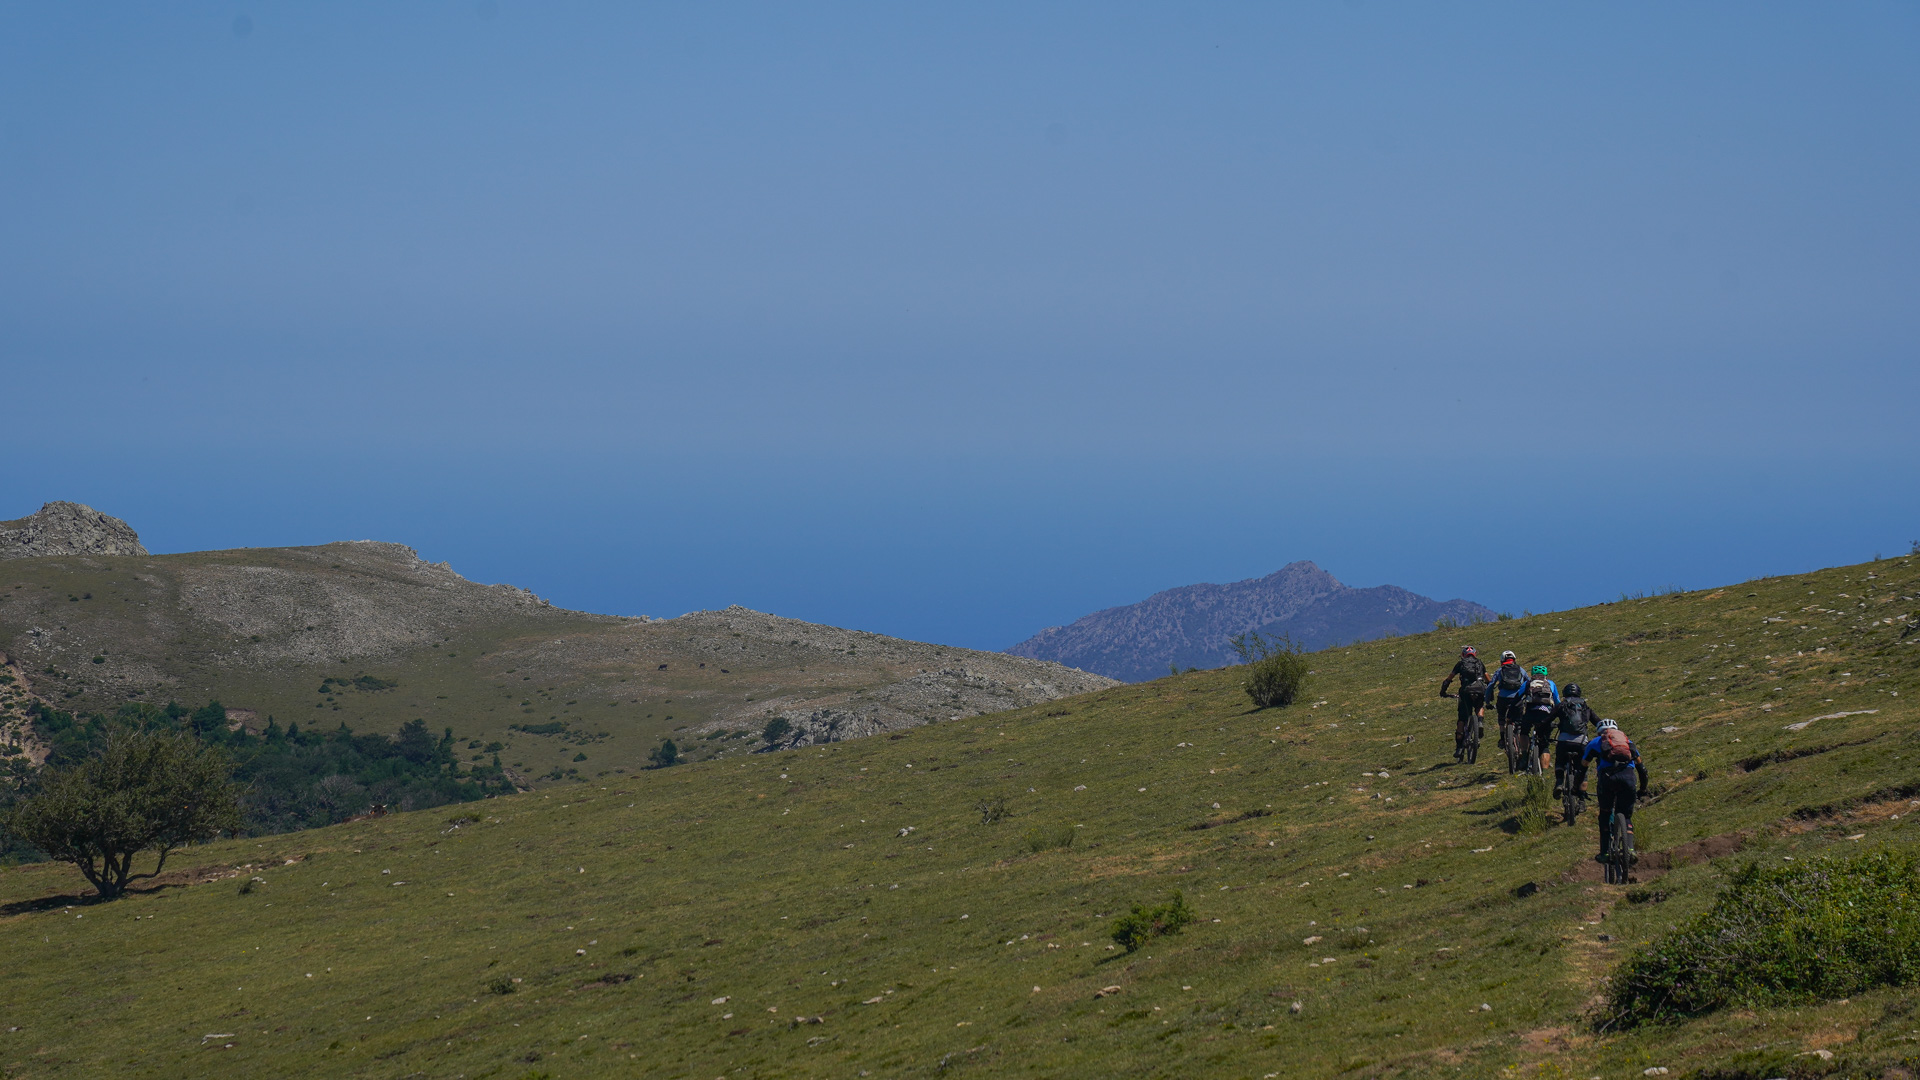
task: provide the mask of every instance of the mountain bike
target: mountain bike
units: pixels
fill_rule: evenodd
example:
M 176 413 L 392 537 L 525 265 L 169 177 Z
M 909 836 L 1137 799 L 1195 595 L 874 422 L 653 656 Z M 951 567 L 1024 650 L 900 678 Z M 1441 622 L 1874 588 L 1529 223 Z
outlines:
M 1585 797 L 1576 790 L 1572 775 L 1566 775 L 1562 780 L 1562 807 L 1564 823 L 1569 826 L 1576 824 L 1578 818 L 1584 809 Z
M 1523 739 L 1527 747 L 1526 772 L 1530 775 L 1541 775 L 1546 768 L 1541 759 L 1550 752 L 1553 743 L 1539 741 L 1539 724 L 1530 713 L 1525 714 L 1521 728 L 1524 733 Z
M 1523 724 L 1503 718 L 1502 723 L 1503 738 L 1502 747 L 1507 753 L 1510 774 L 1517 774 L 1526 770 L 1526 760 L 1530 757 L 1530 737 Z
M 1633 860 L 1633 835 L 1630 819 L 1613 812 L 1607 825 L 1611 832 L 1611 841 L 1608 855 L 1604 861 L 1605 879 L 1608 884 L 1628 884 L 1630 870 Z
M 1457 751 L 1460 760 L 1471 765 L 1477 761 L 1477 754 L 1482 735 L 1483 723 L 1480 715 L 1476 712 L 1470 715 L 1464 737 Z M 1441 697 L 1447 699 L 1455 699 L 1455 694 L 1442 693 Z

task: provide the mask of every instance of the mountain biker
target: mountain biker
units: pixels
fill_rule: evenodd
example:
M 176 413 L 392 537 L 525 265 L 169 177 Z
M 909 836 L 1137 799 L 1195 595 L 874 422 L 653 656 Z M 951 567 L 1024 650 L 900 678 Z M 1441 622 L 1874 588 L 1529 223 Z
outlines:
M 1555 744 L 1554 775 L 1555 779 L 1554 798 L 1562 797 L 1570 784 L 1573 791 L 1584 798 L 1586 773 L 1582 752 L 1595 722 L 1592 711 L 1584 699 L 1578 683 L 1568 683 L 1554 712 L 1558 732 Z
M 1610 851 L 1611 815 L 1618 814 L 1625 818 L 1630 831 L 1633 809 L 1639 791 L 1646 785 L 1646 769 L 1640 759 L 1637 747 L 1612 719 L 1602 719 L 1598 726 L 1598 734 L 1586 744 L 1581 762 L 1596 761 L 1599 801 L 1600 853 L 1597 861 L 1605 861 Z
M 1558 687 L 1550 677 L 1546 665 L 1536 665 L 1531 668 L 1523 713 L 1522 730 L 1531 740 L 1532 746 L 1538 753 L 1542 770 L 1551 766 L 1550 756 L 1555 722 L 1555 713 L 1560 701 Z
M 1515 737 L 1514 731 L 1522 718 L 1524 707 L 1523 697 L 1529 681 L 1525 670 L 1518 662 L 1514 651 L 1502 651 L 1500 664 L 1489 683 L 1493 691 L 1497 719 L 1501 729 L 1500 748 L 1504 751 L 1509 749 L 1509 740 Z
M 1474 646 L 1463 646 L 1459 659 L 1443 682 L 1440 691 L 1441 698 L 1449 697 L 1448 687 L 1456 677 L 1460 680 L 1454 757 L 1457 762 L 1463 758 L 1465 739 L 1470 719 L 1483 716 L 1487 684 L 1487 672 Z

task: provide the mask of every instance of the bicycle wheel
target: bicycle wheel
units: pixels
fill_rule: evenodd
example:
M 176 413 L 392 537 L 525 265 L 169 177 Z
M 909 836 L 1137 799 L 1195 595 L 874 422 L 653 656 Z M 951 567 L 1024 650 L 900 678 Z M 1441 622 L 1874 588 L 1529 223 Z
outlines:
M 1562 801 L 1564 824 L 1571 826 L 1576 823 L 1580 811 L 1579 798 L 1572 788 L 1570 778 L 1562 781 L 1564 786 Z
M 1627 884 L 1631 858 L 1631 833 L 1623 816 L 1615 814 L 1609 824 L 1611 833 L 1609 858 L 1607 864 L 1607 879 L 1610 884 Z
M 1477 716 L 1469 721 L 1465 750 L 1465 762 L 1471 765 L 1477 761 L 1477 753 L 1482 734 L 1482 720 Z

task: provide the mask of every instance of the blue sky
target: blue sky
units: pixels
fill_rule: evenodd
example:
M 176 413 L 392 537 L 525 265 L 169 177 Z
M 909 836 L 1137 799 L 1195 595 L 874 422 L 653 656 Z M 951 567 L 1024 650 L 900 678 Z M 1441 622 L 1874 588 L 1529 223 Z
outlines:
M 0 518 L 68 497 L 129 519 L 155 551 L 392 538 L 480 580 L 520 583 L 571 607 L 661 616 L 732 603 L 903 636 L 988 648 L 1171 585 L 1252 577 L 1309 558 L 1346 580 L 1543 611 L 1671 584 L 1700 586 L 1907 551 L 1920 487 L 1920 8 L 1909 5 L 1166 4 L 544 5 L 499 3 L 0 5 L 0 374 L 8 413 Z

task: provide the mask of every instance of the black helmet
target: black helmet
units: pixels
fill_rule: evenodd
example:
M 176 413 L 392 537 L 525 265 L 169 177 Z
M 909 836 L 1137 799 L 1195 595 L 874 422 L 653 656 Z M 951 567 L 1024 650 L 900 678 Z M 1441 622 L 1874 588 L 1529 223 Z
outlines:
M 1578 697 L 1582 696 L 1580 686 L 1576 683 L 1568 683 L 1564 689 L 1565 696 Z

